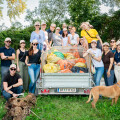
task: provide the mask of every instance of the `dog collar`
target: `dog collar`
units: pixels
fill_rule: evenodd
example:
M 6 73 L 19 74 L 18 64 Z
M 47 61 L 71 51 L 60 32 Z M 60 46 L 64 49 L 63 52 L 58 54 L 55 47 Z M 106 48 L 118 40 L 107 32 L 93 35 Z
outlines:
M 116 85 L 120 87 L 120 86 L 117 82 Z

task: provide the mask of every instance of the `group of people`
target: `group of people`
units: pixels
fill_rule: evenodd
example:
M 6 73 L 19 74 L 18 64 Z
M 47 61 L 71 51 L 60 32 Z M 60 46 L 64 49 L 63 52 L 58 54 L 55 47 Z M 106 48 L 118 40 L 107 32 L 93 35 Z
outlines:
M 54 24 L 51 24 L 49 29 L 46 32 L 46 23 L 42 21 L 41 25 L 37 20 L 34 25 L 35 29 L 36 30 L 31 33 L 30 42 L 30 47 L 28 51 L 25 46 L 26 45 L 25 40 L 20 40 L 20 48 L 16 51 L 16 55 L 15 56 L 15 51 L 14 49 L 10 47 L 11 43 L 11 38 L 6 38 L 4 42 L 5 46 L 1 48 L 0 47 L 1 65 L 1 92 L 4 97 L 8 100 L 11 97 L 17 97 L 20 93 L 29 89 L 30 94 L 31 93 L 35 93 L 36 83 L 36 82 L 39 77 L 40 73 L 41 53 L 47 49 L 49 49 L 53 46 L 66 46 L 79 47 L 78 45 L 82 46 L 86 52 L 84 52 L 83 57 L 88 56 L 86 55 L 91 54 L 92 58 L 92 61 L 96 71 L 94 75 L 94 79 L 96 86 L 100 85 L 100 81 L 103 74 L 104 73 L 105 84 L 108 86 L 114 84 L 115 77 L 119 81 L 120 60 L 120 41 L 115 42 L 115 40 L 111 40 L 110 45 L 111 43 L 111 49 L 109 43 L 105 42 L 106 43 L 102 43 L 102 41 L 98 33 L 89 22 L 83 22 L 80 27 L 81 27 L 82 31 L 81 32 L 81 39 L 79 36 L 76 32 L 76 28 L 70 25 L 67 30 L 67 25 L 63 22 L 62 29 L 62 30 Z M 17 66 L 11 62 L 15 60 L 15 57 L 17 62 Z M 30 79 L 30 84 L 29 81 L 29 77 Z M 114 74 L 115 72 L 115 76 L 114 78 Z

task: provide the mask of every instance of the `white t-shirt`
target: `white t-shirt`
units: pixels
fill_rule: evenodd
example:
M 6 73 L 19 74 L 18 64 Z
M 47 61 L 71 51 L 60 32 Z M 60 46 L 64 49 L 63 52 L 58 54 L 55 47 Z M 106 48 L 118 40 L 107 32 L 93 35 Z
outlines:
M 70 43 L 73 44 L 77 44 L 77 39 L 79 36 L 79 35 L 75 33 L 75 35 L 73 37 L 72 34 L 68 34 L 68 36 L 70 39 Z
M 68 41 L 68 37 L 62 37 L 63 41 L 63 46 L 66 46 Z
M 87 52 L 91 51 L 95 56 L 95 57 L 99 58 L 98 57 L 102 56 L 102 54 L 101 50 L 97 48 L 98 49 L 94 50 L 91 48 L 87 50 Z M 92 58 L 93 65 L 96 67 L 104 67 L 103 61 L 101 60 L 100 62 Z
M 45 36 L 45 40 L 48 40 L 48 35 L 47 31 L 44 31 Z

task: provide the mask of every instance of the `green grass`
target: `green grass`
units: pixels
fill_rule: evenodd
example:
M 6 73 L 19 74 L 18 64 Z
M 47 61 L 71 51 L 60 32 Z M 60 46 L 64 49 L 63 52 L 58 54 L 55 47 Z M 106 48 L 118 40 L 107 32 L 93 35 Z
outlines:
M 42 120 L 120 120 L 120 100 L 117 101 L 119 102 L 115 105 L 111 106 L 111 100 L 107 98 L 103 98 L 98 101 L 96 107 L 98 108 L 93 110 L 90 103 L 86 104 L 85 102 L 87 101 L 88 97 L 89 96 L 38 96 L 37 98 L 37 102 L 35 108 L 32 109 L 36 115 L 37 114 L 40 118 Z M 0 98 L 0 120 L 1 120 L 4 115 L 5 115 L 6 111 L 4 107 L 5 101 L 3 98 Z M 31 114 L 30 116 L 27 116 L 26 120 L 39 120 L 35 115 Z

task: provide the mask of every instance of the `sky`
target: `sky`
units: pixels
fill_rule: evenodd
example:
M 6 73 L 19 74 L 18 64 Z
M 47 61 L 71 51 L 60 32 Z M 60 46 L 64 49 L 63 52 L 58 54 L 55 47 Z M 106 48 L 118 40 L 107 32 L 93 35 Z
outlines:
M 4 9 L 3 10 L 3 20 L 0 20 L 0 24 L 1 26 L 4 22 L 6 27 L 7 25 L 8 29 L 11 25 L 9 17 L 7 15 L 7 7 L 6 0 L 3 5 L 2 5 Z M 34 10 L 35 7 L 38 7 L 39 1 L 40 0 L 27 0 L 26 4 L 27 2 L 27 9 Z M 24 20 L 26 15 L 26 11 L 25 10 L 24 14 L 20 15 L 20 18 L 18 18 L 15 20 L 12 21 L 15 22 L 17 21 L 22 23 L 24 27 L 25 26 L 29 25 L 29 22 L 25 22 L 25 20 Z M 101 5 L 100 8 L 101 13 L 108 13 L 110 8 L 103 5 Z

